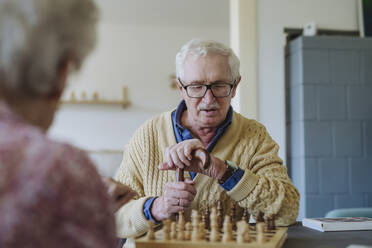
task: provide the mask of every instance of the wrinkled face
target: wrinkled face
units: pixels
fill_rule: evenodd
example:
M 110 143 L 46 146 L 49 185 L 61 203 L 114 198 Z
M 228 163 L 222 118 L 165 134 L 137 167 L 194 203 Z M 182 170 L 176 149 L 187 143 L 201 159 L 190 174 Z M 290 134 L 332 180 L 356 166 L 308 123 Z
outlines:
M 230 95 L 226 97 L 218 98 L 214 97 L 210 89 L 209 88 L 203 98 L 193 98 L 189 97 L 185 89 L 181 87 L 179 87 L 182 97 L 186 102 L 188 114 L 188 121 L 193 125 L 204 128 L 207 127 L 218 127 L 225 119 L 230 105 L 231 99 L 235 96 L 237 83 L 233 88 Z M 214 54 L 208 54 L 207 56 L 198 58 L 197 59 L 190 57 L 186 58 L 184 65 L 184 77 L 181 82 L 185 85 L 205 84 L 208 85 L 219 82 L 223 82 L 233 84 L 233 79 L 231 78 L 230 69 L 227 57 L 225 56 Z

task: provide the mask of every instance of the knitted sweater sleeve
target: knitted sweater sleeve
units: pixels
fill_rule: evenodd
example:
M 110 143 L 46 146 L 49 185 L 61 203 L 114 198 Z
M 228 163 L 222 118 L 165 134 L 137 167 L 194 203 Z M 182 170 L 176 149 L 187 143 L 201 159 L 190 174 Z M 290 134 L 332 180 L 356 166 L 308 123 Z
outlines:
M 265 213 L 265 216 L 275 215 L 276 225 L 289 225 L 295 222 L 298 214 L 299 204 L 299 193 L 292 183 L 287 173 L 286 167 L 282 164 L 282 160 L 278 156 L 278 152 L 279 148 L 267 132 L 265 128 L 260 126 L 254 136 L 257 136 L 253 140 L 257 141 L 249 147 L 247 154 L 250 159 L 247 165 L 239 165 L 245 169 L 245 173 L 240 181 L 228 194 L 244 208 L 247 208 L 249 212 L 255 216 L 260 212 Z
M 142 155 L 144 143 L 145 127 L 143 126 L 135 132 L 129 143 L 125 148 L 122 162 L 115 177 L 117 181 L 127 185 L 137 192 L 138 196 L 133 200 L 121 207 L 116 213 L 117 235 L 122 238 L 136 237 L 146 232 L 148 228 L 147 220 L 143 212 L 143 206 L 145 202 L 149 197 L 145 197 L 143 183 L 143 177 L 144 173 L 142 165 L 144 164 Z

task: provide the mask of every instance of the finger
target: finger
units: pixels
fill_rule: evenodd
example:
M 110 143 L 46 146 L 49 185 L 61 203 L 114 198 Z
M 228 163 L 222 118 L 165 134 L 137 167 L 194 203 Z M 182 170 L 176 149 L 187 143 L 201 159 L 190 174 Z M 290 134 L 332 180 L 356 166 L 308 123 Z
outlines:
M 158 165 L 158 168 L 161 170 L 174 170 L 177 168 L 173 166 L 171 166 L 166 162 L 164 163 L 162 163 Z
M 194 140 L 190 140 L 190 142 L 186 144 L 184 150 L 185 150 L 184 152 L 188 159 L 191 160 L 192 160 L 192 153 L 193 151 L 198 149 L 200 148 L 204 148 L 200 141 L 197 139 L 192 139 Z
M 179 158 L 177 152 L 178 151 L 173 150 L 169 152 L 171 153 L 170 154 L 172 161 L 173 159 L 173 163 L 176 164 L 174 165 L 180 168 L 184 168 L 184 164 L 183 163 Z
M 180 212 L 182 212 L 186 210 L 186 208 L 181 206 L 172 206 L 171 211 L 173 214 Z
M 174 167 L 175 165 L 174 166 L 173 161 L 170 154 L 170 149 L 168 148 L 166 148 L 165 153 L 165 160 L 168 164 L 170 167 Z
M 167 182 L 166 188 L 170 190 L 171 191 L 185 191 L 189 192 L 193 194 L 196 194 L 196 189 L 194 185 L 194 184 L 182 182 L 169 182 L 168 184 Z
M 195 195 L 187 191 L 169 191 L 168 195 L 166 196 L 170 198 L 181 199 L 181 198 L 186 200 L 191 201 L 195 198 Z
M 179 206 L 186 208 L 190 207 L 192 202 L 192 200 L 191 200 L 180 198 L 179 204 L 178 202 L 176 203 L 180 205 Z
M 181 160 L 184 165 L 189 166 L 191 165 L 191 161 L 190 163 L 191 158 L 190 161 L 185 155 L 184 147 L 178 147 L 176 151 L 180 160 Z

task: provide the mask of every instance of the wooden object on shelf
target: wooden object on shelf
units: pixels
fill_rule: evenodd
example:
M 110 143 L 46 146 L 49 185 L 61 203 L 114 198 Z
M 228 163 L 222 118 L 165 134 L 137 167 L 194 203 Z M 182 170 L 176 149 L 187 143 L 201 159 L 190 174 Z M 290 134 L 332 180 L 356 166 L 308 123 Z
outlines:
M 123 87 L 122 92 L 122 100 L 109 100 L 101 99 L 98 97 L 98 93 L 96 90 L 93 94 L 93 95 L 92 99 L 87 99 L 86 97 L 86 93 L 84 90 L 81 94 L 82 98 L 82 100 L 78 99 L 76 99 L 75 95 L 76 95 L 74 91 L 72 91 L 70 95 L 70 99 L 65 100 L 61 100 L 62 105 L 63 104 L 71 104 L 92 105 L 120 105 L 124 108 L 129 107 L 127 106 L 131 103 L 128 101 L 128 91 L 126 87 Z

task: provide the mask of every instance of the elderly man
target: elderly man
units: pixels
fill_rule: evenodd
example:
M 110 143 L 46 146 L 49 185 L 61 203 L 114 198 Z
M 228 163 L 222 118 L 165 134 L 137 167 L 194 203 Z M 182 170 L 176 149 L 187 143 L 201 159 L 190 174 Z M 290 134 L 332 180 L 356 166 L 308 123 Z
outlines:
M 95 30 L 97 19 L 97 9 L 92 0 L 0 0 L 0 217 L 0 247 L 14 248 L 31 247 L 88 247 L 116 247 L 114 210 L 102 181 L 88 157 L 81 151 L 69 145 L 56 142 L 46 137 L 45 133 L 51 124 L 61 95 L 65 86 L 66 78 L 72 69 L 78 69 L 86 56 L 93 48 L 95 41 Z M 106 180 L 109 192 L 114 196 L 123 195 L 117 202 L 117 207 L 133 196 L 133 192 L 124 187 L 118 187 L 114 181 Z
M 248 119 L 233 111 L 230 103 L 241 80 L 239 73 L 239 61 L 233 51 L 222 44 L 211 41 L 192 40 L 183 46 L 176 57 L 176 70 L 179 83 L 178 88 L 183 99 L 175 110 L 164 113 L 148 121 L 137 130 L 125 149 L 122 163 L 117 175 L 118 180 L 130 186 L 139 193 L 139 197 L 121 208 L 116 214 L 119 237 L 132 237 L 141 234 L 147 230 L 147 219 L 158 223 L 180 211 L 184 211 L 187 219 L 190 214 L 190 209 L 204 210 L 215 205 L 218 200 L 222 200 L 224 212 L 228 214 L 233 202 L 237 203 L 240 209 L 245 208 L 256 218 L 260 212 L 266 217 L 275 216 L 276 225 L 288 225 L 294 222 L 298 214 L 299 194 L 289 178 L 285 167 L 277 154 L 279 148 L 266 131 L 265 127 L 253 120 Z M 199 149 L 206 149 L 210 154 L 210 166 L 204 170 L 199 160 L 193 157 L 193 152 Z M 185 168 L 185 182 L 176 182 L 174 168 Z

